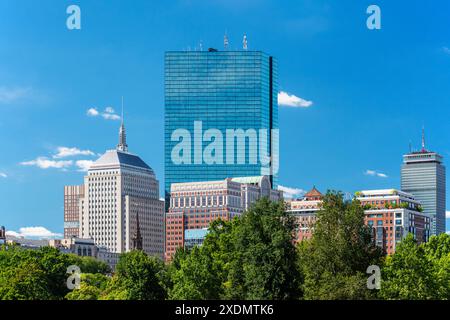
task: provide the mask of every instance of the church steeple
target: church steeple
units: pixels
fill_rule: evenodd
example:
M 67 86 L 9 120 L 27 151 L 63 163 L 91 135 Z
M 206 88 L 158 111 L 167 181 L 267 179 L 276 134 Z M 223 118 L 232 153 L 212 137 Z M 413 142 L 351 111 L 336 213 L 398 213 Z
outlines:
M 119 142 L 116 149 L 124 152 L 128 152 L 128 146 L 126 142 L 126 133 L 124 124 L 123 105 L 123 96 L 122 99 L 122 108 L 121 125 L 119 131 Z
M 137 219 L 136 226 L 136 231 L 133 236 L 132 241 L 132 249 L 135 250 L 143 250 L 143 240 L 140 232 L 139 215 L 138 213 L 136 219 Z

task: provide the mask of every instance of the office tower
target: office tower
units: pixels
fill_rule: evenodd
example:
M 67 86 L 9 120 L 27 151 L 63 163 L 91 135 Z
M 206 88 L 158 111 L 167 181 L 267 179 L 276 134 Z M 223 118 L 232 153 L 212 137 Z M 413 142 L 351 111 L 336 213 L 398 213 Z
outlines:
M 165 182 L 166 202 L 172 183 L 221 180 L 230 177 L 239 177 L 269 175 L 273 189 L 277 188 L 278 166 L 278 104 L 277 63 L 274 58 L 260 51 L 219 51 L 214 48 L 207 51 L 166 52 L 165 57 Z
M 288 200 L 287 203 L 288 207 L 287 212 L 295 218 L 296 224 L 295 242 L 310 239 L 312 235 L 317 218 L 317 213 L 320 209 L 322 201 L 323 195 L 314 187 L 310 191 L 305 194 L 302 199 L 294 200 Z
M 123 121 L 119 133 L 119 144 L 115 150 L 110 150 L 93 163 L 84 179 L 85 195 L 81 202 L 83 213 L 81 217 L 81 238 L 93 238 L 96 245 L 106 248 L 107 252 L 122 253 L 135 249 L 136 239 L 139 246 L 145 253 L 164 258 L 164 202 L 159 199 L 159 183 L 152 169 L 138 156 L 128 152 L 125 129 Z
M 281 191 L 272 190 L 270 180 L 267 176 L 260 176 L 256 177 L 251 177 L 229 178 L 223 180 L 185 183 L 173 183 L 171 186 L 170 205 L 169 210 L 166 215 L 166 260 L 170 260 L 178 247 L 184 247 L 189 248 L 195 245 L 201 245 L 211 222 L 220 218 L 221 219 L 227 221 L 236 216 L 240 216 L 250 205 L 262 197 L 266 197 L 273 201 L 281 200 L 283 196 Z
M 365 224 L 372 228 L 374 242 L 388 254 L 394 253 L 398 243 L 410 233 L 414 236 L 418 243 L 427 242 L 429 238 L 432 218 L 429 214 L 425 213 L 419 201 L 411 194 L 401 191 L 393 189 L 386 189 L 382 190 L 367 190 L 356 193 L 357 198 L 361 203 L 365 210 Z
M 442 156 L 435 152 L 429 151 L 425 148 L 425 141 L 424 134 L 422 131 L 422 150 L 409 153 L 403 156 L 403 164 L 401 170 L 401 190 L 413 194 L 417 200 L 421 202 L 425 213 L 431 215 L 433 219 L 431 228 L 432 234 L 439 234 L 445 232 L 446 191 L 446 172 Z
M 80 201 L 84 196 L 84 185 L 79 185 L 77 186 L 64 186 L 64 238 L 79 237 L 79 227 L 80 205 Z

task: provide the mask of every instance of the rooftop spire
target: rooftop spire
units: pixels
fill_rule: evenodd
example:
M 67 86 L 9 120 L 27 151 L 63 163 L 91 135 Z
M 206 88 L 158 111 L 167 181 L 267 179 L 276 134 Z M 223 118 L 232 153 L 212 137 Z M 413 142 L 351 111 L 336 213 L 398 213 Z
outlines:
M 121 125 L 119 131 L 119 142 L 116 149 L 124 152 L 128 152 L 128 146 L 126 142 L 126 133 L 124 124 L 124 120 L 123 101 L 123 95 L 122 98 L 122 108 Z
M 229 42 L 227 34 L 227 31 L 225 31 L 224 40 L 224 49 L 227 50 L 228 48 Z
M 422 152 L 426 152 L 425 143 L 425 130 L 423 125 L 422 130 Z

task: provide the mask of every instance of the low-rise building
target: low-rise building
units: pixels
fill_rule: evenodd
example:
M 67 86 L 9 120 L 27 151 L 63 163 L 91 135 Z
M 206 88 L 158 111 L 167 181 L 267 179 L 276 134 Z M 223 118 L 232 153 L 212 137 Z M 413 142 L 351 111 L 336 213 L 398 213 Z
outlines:
M 18 237 L 10 235 L 6 235 L 6 244 L 9 245 L 17 245 L 25 249 L 39 249 L 41 248 L 49 245 L 49 240 L 43 239 L 29 239 L 22 237 Z
M 104 262 L 110 266 L 112 270 L 114 270 L 119 258 L 119 255 L 120 254 L 108 251 L 106 247 L 100 247 L 96 245 L 94 239 L 86 239 L 74 237 L 69 238 L 61 239 L 53 239 L 49 241 L 49 246 L 54 247 L 58 249 L 63 253 L 74 254 L 78 256 L 85 257 L 92 257 Z
M 305 194 L 303 198 L 294 200 L 287 200 L 287 212 L 291 214 L 295 219 L 296 226 L 295 237 L 295 242 L 297 242 L 311 238 L 313 231 L 317 218 L 316 214 L 320 209 L 322 201 L 323 196 L 314 186 L 310 191 Z
M 411 232 L 418 243 L 427 242 L 430 236 L 432 217 L 428 214 L 424 213 L 420 203 L 412 194 L 393 189 L 384 189 L 382 190 L 367 190 L 356 193 L 356 196 L 365 210 L 365 222 L 373 231 L 373 241 L 379 246 L 388 254 L 394 253 L 397 244 Z
M 170 260 L 178 247 L 191 247 L 195 245 L 201 245 L 207 233 L 207 229 L 213 220 L 221 219 L 227 221 L 232 219 L 236 216 L 240 216 L 243 212 L 249 208 L 251 204 L 262 197 L 266 197 L 273 201 L 277 201 L 282 199 L 282 191 L 272 190 L 269 176 L 259 176 L 255 177 L 229 178 L 223 180 L 185 183 L 175 183 L 171 185 L 171 190 L 169 210 L 166 214 L 166 251 L 165 256 L 166 260 Z

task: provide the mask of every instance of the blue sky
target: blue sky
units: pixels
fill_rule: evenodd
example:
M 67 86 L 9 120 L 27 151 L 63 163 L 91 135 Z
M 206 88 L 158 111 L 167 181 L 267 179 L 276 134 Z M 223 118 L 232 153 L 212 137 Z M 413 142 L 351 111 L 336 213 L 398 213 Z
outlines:
M 50 233 L 63 233 L 63 185 L 82 183 L 84 173 L 80 171 L 86 163 L 117 144 L 119 122 L 120 96 L 125 96 L 126 122 L 130 151 L 139 154 L 155 171 L 163 185 L 163 66 L 164 51 L 203 47 L 223 48 L 223 34 L 227 31 L 232 49 L 241 49 L 243 34 L 247 35 L 249 48 L 268 52 L 278 58 L 280 90 L 312 102 L 309 107 L 280 107 L 280 185 L 296 189 L 308 189 L 315 185 L 321 190 L 336 189 L 351 192 L 362 189 L 399 188 L 402 156 L 411 140 L 413 147 L 419 148 L 422 124 L 426 129 L 427 147 L 442 154 L 447 162 L 450 157 L 449 123 L 450 111 L 450 3 L 446 1 L 345 1 L 304 0 L 288 1 L 250 0 L 174 1 L 70 0 L 0 0 L 0 224 L 12 230 L 29 227 L 45 227 Z M 66 27 L 66 8 L 72 4 L 80 5 L 82 30 L 69 31 Z M 372 2 L 381 7 L 382 30 L 368 30 L 366 9 Z

